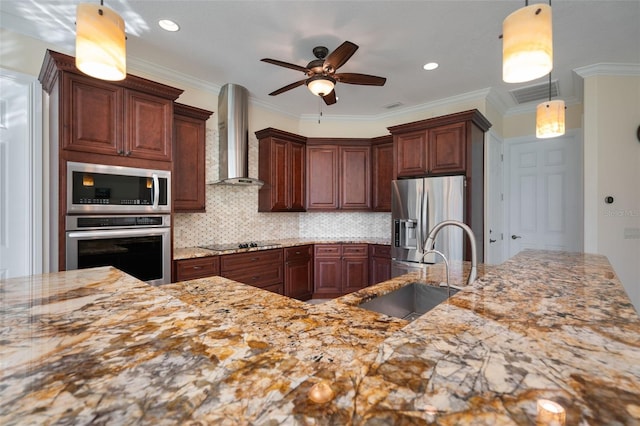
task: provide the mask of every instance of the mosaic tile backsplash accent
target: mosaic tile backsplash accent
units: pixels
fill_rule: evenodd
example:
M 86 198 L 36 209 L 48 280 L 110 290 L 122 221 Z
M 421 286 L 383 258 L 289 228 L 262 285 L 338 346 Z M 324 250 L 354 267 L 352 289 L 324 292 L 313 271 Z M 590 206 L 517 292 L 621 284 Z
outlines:
M 258 213 L 258 186 L 230 186 L 206 185 L 206 213 L 183 213 L 175 214 L 173 219 L 174 235 L 174 248 L 194 247 L 212 244 L 225 244 L 249 241 L 300 238 L 390 238 L 391 218 L 390 213 L 346 212 L 304 213 Z M 217 130 L 207 128 L 206 154 L 207 182 L 214 181 L 218 179 L 218 141 Z M 258 177 L 258 142 L 254 135 L 250 132 L 249 147 L 249 176 Z

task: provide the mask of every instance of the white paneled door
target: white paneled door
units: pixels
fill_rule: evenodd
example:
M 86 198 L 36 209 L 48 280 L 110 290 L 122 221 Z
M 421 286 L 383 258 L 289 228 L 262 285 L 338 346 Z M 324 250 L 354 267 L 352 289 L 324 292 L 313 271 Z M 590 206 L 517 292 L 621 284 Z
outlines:
M 579 132 L 551 139 L 524 139 L 507 143 L 508 180 L 507 178 L 509 231 L 505 237 L 508 243 L 510 257 L 527 248 L 555 250 L 582 251 L 583 244 L 582 157 L 582 145 Z
M 34 126 L 33 120 L 36 112 L 39 108 L 34 90 L 40 90 L 32 77 L 25 76 L 0 69 L 0 279 L 27 275 L 41 272 L 41 238 L 37 235 L 41 229 L 41 220 L 39 213 L 42 203 L 37 197 L 41 197 L 40 182 L 36 182 L 41 173 L 36 165 L 40 160 L 40 148 L 35 144 L 42 139 L 35 133 L 38 126 Z

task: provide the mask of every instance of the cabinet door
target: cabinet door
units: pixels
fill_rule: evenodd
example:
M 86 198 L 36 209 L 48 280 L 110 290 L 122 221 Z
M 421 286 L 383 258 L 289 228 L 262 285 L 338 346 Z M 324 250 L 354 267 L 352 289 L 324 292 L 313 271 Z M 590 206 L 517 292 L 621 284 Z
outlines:
M 350 257 L 346 256 L 343 258 L 342 271 L 342 292 L 345 294 L 359 290 L 369 285 L 368 271 L 369 269 L 368 257 Z
M 117 155 L 122 151 L 123 135 L 122 120 L 123 114 L 122 102 L 123 90 L 103 81 L 67 73 L 63 73 L 63 101 L 62 122 L 69 124 L 62 126 L 62 149 L 110 155 Z
M 381 144 L 372 146 L 372 209 L 375 211 L 380 211 L 391 212 L 391 183 L 393 179 L 393 143 L 388 144 Z
M 391 259 L 383 257 L 371 257 L 370 268 L 370 285 L 372 285 L 389 280 L 391 277 Z
M 345 210 L 369 210 L 371 207 L 371 187 L 370 146 L 364 146 L 350 147 L 340 147 L 340 192 L 339 201 L 340 209 Z
M 310 258 L 304 260 L 287 262 L 285 266 L 285 295 L 289 297 L 301 300 L 307 300 L 311 298 L 313 290 L 313 270 Z
M 173 115 L 173 104 L 170 100 L 132 91 L 126 89 L 125 98 L 126 141 L 124 148 L 124 155 L 132 157 L 152 160 L 171 161 L 171 146 Z
M 307 210 L 334 210 L 338 208 L 338 146 L 333 146 L 317 145 L 317 146 L 307 146 Z
M 289 194 L 290 199 L 289 204 L 289 211 L 305 211 L 305 189 L 306 185 L 305 178 L 305 145 L 303 144 L 290 142 L 289 176 L 291 181 L 290 185 Z
M 289 169 L 290 147 L 287 141 L 274 138 L 271 142 L 270 158 L 271 176 L 270 184 L 271 186 L 271 211 L 287 211 L 290 203 L 289 201 L 290 185 Z
M 466 170 L 466 152 L 465 148 L 466 144 L 466 123 L 462 122 L 433 128 L 429 129 L 429 168 L 431 174 L 452 173 L 464 173 Z
M 427 154 L 427 130 L 417 131 L 395 136 L 394 138 L 396 146 L 397 177 L 410 177 L 423 176 L 428 173 Z
M 204 121 L 192 118 L 174 115 L 174 133 L 172 190 L 175 212 L 205 212 L 205 137 L 206 127 Z

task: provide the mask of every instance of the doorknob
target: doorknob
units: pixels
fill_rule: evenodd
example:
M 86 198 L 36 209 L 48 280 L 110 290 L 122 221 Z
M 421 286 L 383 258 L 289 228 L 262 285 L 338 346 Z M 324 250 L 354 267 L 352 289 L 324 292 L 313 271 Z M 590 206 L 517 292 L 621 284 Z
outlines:
M 513 235 L 512 234 L 511 239 L 515 240 L 523 237 L 517 235 Z
M 490 238 L 489 241 L 490 243 L 494 243 L 498 240 L 492 239 Z

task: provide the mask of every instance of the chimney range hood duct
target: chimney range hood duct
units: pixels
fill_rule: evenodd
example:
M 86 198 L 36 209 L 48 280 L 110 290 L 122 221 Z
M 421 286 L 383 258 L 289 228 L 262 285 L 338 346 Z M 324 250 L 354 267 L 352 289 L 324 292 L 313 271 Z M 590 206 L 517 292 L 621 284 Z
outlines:
M 263 181 L 248 177 L 248 89 L 236 84 L 227 84 L 221 88 L 218 100 L 219 170 L 219 180 L 213 184 L 240 185 L 263 185 Z

